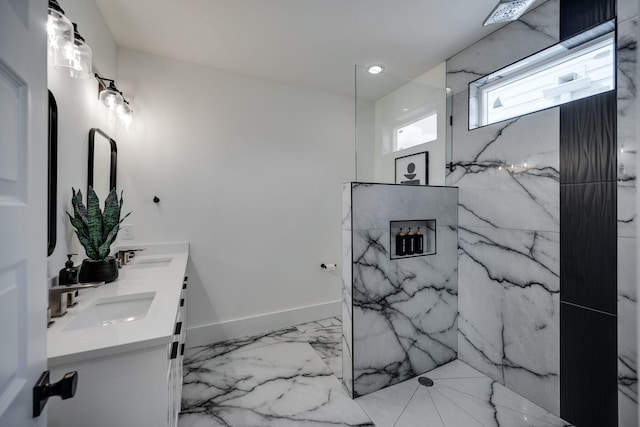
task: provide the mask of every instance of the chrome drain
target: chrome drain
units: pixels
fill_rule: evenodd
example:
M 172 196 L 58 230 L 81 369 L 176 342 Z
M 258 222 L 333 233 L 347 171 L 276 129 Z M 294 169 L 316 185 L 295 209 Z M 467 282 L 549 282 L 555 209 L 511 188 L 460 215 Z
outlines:
M 420 377 L 418 380 L 419 384 L 426 387 L 432 387 L 434 384 L 433 380 L 427 377 Z

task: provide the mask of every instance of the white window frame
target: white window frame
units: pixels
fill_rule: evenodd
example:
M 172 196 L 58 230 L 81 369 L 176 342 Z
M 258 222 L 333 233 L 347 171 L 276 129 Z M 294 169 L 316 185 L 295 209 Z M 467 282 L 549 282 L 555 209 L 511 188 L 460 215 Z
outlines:
M 469 130 L 478 128 L 557 106 L 569 102 L 613 90 L 616 86 L 616 48 L 615 25 L 613 21 L 608 22 L 564 42 L 555 45 L 484 77 L 469 84 Z M 490 121 L 488 103 L 491 92 L 518 81 L 526 79 L 538 73 L 545 73 L 555 67 L 560 67 L 566 62 L 601 48 L 607 44 L 611 45 L 613 58 L 611 68 L 612 87 L 585 95 L 571 96 L 558 96 L 562 93 L 580 89 L 585 79 L 579 79 L 540 91 L 543 97 L 549 101 L 541 102 L 542 106 L 536 107 L 526 111 Z
M 394 153 L 410 149 L 418 146 L 424 144 L 436 141 L 438 140 L 438 110 L 433 110 L 426 114 L 424 114 L 415 119 L 406 122 L 398 126 L 393 129 L 393 153 Z M 436 138 L 422 142 L 409 147 L 402 148 L 398 148 L 398 132 L 399 130 L 430 117 L 435 117 L 435 128 Z

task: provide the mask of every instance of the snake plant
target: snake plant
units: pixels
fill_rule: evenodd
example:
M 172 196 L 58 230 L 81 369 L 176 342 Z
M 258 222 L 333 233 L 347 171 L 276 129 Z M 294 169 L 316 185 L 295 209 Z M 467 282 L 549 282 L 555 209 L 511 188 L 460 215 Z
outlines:
M 89 259 L 96 260 L 105 260 L 109 254 L 111 245 L 114 241 L 120 228 L 120 224 L 131 214 L 129 213 L 120 220 L 121 209 L 123 204 L 122 193 L 119 202 L 115 189 L 111 190 L 105 201 L 104 211 L 100 211 L 99 200 L 93 188 L 89 187 L 86 208 L 83 202 L 81 190 L 76 191 L 72 187 L 72 204 L 74 212 L 74 216 L 66 212 L 75 230 L 76 235 L 84 248 Z

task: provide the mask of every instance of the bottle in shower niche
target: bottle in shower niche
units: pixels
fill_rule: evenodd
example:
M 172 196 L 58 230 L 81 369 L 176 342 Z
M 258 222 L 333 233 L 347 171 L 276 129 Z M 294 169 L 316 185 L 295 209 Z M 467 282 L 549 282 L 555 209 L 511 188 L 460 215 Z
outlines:
M 396 255 L 399 256 L 404 256 L 406 251 L 406 237 L 404 233 L 402 228 L 400 228 L 400 229 L 396 236 Z
M 419 226 L 414 236 L 414 252 L 417 254 L 422 254 L 424 251 L 424 236 Z
M 410 227 L 405 237 L 406 241 L 406 250 L 405 255 L 411 255 L 415 253 L 415 246 L 414 248 L 415 243 L 414 239 L 415 235 L 412 231 Z

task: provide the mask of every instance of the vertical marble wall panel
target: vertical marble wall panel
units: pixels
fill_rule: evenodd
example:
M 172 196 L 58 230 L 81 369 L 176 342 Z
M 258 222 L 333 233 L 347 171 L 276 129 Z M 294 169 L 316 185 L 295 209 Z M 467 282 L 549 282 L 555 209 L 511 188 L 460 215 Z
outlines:
M 637 325 L 637 296 L 635 283 L 637 279 L 636 252 L 636 227 L 637 221 L 636 198 L 637 184 L 636 157 L 638 148 L 637 139 L 637 95 L 636 82 L 638 5 L 638 1 L 620 0 L 618 4 L 618 51 L 617 102 L 618 133 L 617 172 L 618 268 L 617 308 L 618 314 L 618 410 L 619 427 L 634 427 L 638 425 Z
M 618 117 L 617 130 L 618 135 L 617 144 L 617 170 L 618 192 L 618 236 L 635 237 L 637 217 L 636 206 L 636 153 L 638 148 L 636 130 L 637 115 L 636 106 L 636 89 L 637 27 L 638 17 L 619 23 L 618 28 L 617 119 Z
M 345 301 L 351 301 L 351 312 L 347 306 L 343 311 L 351 315 L 353 338 L 346 345 L 352 349 L 343 356 L 344 366 L 353 368 L 352 389 L 353 396 L 361 396 L 411 378 L 457 358 L 457 239 L 457 189 L 444 187 L 405 186 L 381 184 L 354 184 L 351 188 L 352 229 L 350 233 L 352 265 L 351 289 L 345 291 Z M 390 221 L 432 219 L 436 221 L 436 241 L 437 253 L 433 255 L 391 260 L 390 255 Z M 345 329 L 343 334 L 345 341 L 349 341 L 349 331 Z M 345 275 L 345 288 L 349 286 Z
M 455 94 L 467 89 L 468 83 L 554 44 L 559 41 L 559 0 L 550 0 L 511 23 L 491 34 L 447 60 L 447 86 Z
M 559 413 L 559 234 L 555 232 L 542 232 L 459 226 L 459 358 L 546 409 Z
M 637 343 L 636 333 L 637 323 L 636 261 L 636 238 L 618 237 L 618 313 L 617 320 L 618 352 L 618 389 L 619 427 L 634 427 L 638 425 L 638 406 Z
M 560 374 L 559 360 L 560 218 L 559 109 L 550 109 L 469 131 L 467 83 L 559 42 L 559 0 L 551 0 L 447 60 L 447 84 L 453 91 L 452 159 L 455 169 L 447 173 L 447 185 L 459 186 L 459 358 L 506 386 L 555 414 L 559 414 Z
M 557 109 L 547 110 L 470 131 L 467 131 L 465 118 L 468 110 L 467 90 L 453 96 L 453 165 L 455 169 L 449 173 L 447 184 L 459 187 L 460 210 L 459 215 L 460 225 L 548 231 L 558 232 L 560 227 L 559 208 L 559 114 Z
M 353 395 L 353 380 L 352 341 L 353 336 L 352 329 L 352 271 L 353 265 L 351 213 L 352 196 L 351 183 L 345 183 L 342 188 L 342 278 L 342 380 L 343 385 L 349 394 Z

